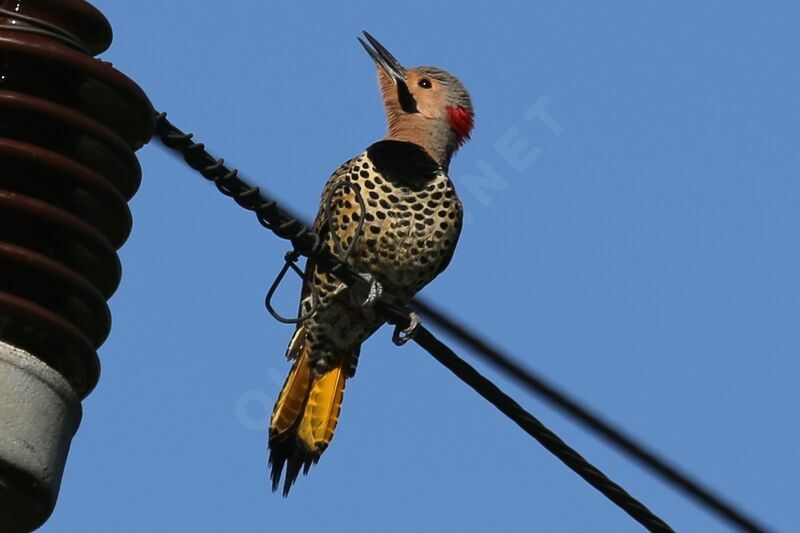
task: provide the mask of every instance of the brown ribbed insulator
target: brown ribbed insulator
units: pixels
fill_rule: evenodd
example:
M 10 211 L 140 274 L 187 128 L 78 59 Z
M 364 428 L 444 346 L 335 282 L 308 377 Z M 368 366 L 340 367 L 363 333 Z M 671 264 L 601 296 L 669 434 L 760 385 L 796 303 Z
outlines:
M 13 380 L 16 371 L 26 380 L 41 368 L 21 363 L 20 357 L 36 357 L 43 372 L 57 371 L 37 378 L 41 382 L 63 379 L 80 400 L 90 393 L 100 377 L 97 350 L 109 333 L 111 321 L 106 301 L 118 287 L 122 270 L 116 253 L 131 231 L 131 217 L 127 203 L 140 184 L 141 170 L 134 152 L 150 139 L 154 129 L 154 109 L 141 89 L 108 63 L 92 57 L 107 49 L 112 39 L 111 26 L 99 11 L 82 0 L 0 0 L 0 339 L 10 360 L 0 357 L 0 386 L 16 390 Z M 16 425 L 13 412 L 0 408 L 0 530 L 34 528 L 47 519 L 54 505 L 69 442 L 80 418 L 80 402 L 75 408 L 65 391 L 56 400 L 66 404 L 60 431 L 69 435 L 55 435 L 52 423 L 37 429 L 35 420 Z M 31 441 L 32 450 L 14 449 L 8 428 L 31 433 L 13 442 Z M 42 404 L 43 415 L 59 408 Z M 52 447 L 63 449 L 63 458 L 58 458 Z M 63 390 L 49 382 L 49 390 Z M 20 401 L 23 410 L 31 406 Z
M 99 370 L 95 351 L 108 335 L 110 320 L 104 301 L 112 295 L 120 280 L 120 266 L 115 251 L 125 242 L 132 224 L 126 203 L 137 190 L 142 173 L 134 152 L 150 139 L 154 126 L 152 105 L 139 87 L 112 66 L 47 35 L 9 28 L 3 23 L 40 30 L 35 24 L 0 13 L 0 317 L 0 339 L 32 353 L 63 374 L 82 398 L 96 385 Z M 100 53 L 109 46 L 112 32 L 106 19 L 88 3 L 78 0 L 16 0 L 0 2 L 1 8 L 45 21 L 71 34 L 92 53 Z

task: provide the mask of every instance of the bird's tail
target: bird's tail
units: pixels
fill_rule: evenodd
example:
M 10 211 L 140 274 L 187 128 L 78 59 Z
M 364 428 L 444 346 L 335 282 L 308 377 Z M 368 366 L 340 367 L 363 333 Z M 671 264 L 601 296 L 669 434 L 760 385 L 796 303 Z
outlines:
M 353 359 L 352 355 L 334 358 L 335 365 L 320 376 L 314 372 L 308 345 L 303 328 L 299 328 L 290 343 L 287 355 L 295 360 L 274 408 L 270 424 L 269 439 L 272 491 L 277 490 L 285 465 L 286 469 L 283 496 L 287 495 L 301 469 L 307 473 L 311 465 L 315 464 L 332 439 L 339 417 L 349 365 Z

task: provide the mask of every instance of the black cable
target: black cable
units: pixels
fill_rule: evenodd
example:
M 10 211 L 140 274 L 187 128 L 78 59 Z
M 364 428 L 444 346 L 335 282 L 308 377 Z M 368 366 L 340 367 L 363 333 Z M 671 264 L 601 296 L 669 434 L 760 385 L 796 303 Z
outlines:
M 481 357 L 516 381 L 562 410 L 620 449 L 635 460 L 696 500 L 701 505 L 717 513 L 719 517 L 746 531 L 755 533 L 767 531 L 766 527 L 760 525 L 692 479 L 652 451 L 649 450 L 575 400 L 571 399 L 563 392 L 540 376 L 514 362 L 512 358 L 454 321 L 431 304 L 421 299 L 415 299 L 412 306 L 432 322 L 477 352 Z
M 280 209 L 275 201 L 262 195 L 258 187 L 252 187 L 239 178 L 236 170 L 229 170 L 221 159 L 217 160 L 206 152 L 203 144 L 192 142 L 192 134 L 185 134 L 168 121 L 165 113 L 157 114 L 156 134 L 165 146 L 181 153 L 188 165 L 216 184 L 222 193 L 233 198 L 241 207 L 256 212 L 260 222 L 278 236 L 292 241 L 296 251 L 306 256 L 313 256 L 317 263 L 349 285 L 364 281 L 362 277 L 320 245 L 320 238 L 303 224 Z M 418 344 L 533 437 L 565 464 L 632 517 L 651 531 L 668 532 L 673 530 L 642 504 L 587 461 L 512 399 L 460 358 L 421 325 L 413 338 Z M 397 304 L 389 294 L 384 293 L 377 305 L 389 322 L 405 328 L 410 322 L 410 312 Z
M 425 328 L 421 327 L 414 340 L 442 364 L 512 420 L 566 465 L 650 531 L 667 532 L 674 531 L 642 504 L 590 463 L 500 389 L 457 355 L 449 348 L 435 337 Z

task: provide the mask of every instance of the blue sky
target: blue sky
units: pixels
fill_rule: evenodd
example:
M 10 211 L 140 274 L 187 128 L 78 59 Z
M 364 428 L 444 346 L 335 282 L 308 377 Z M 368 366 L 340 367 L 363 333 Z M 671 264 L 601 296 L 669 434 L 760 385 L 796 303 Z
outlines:
M 115 27 L 115 45 L 103 56 L 138 82 L 162 111 L 292 208 L 311 219 L 329 172 L 385 133 L 373 65 L 354 38 L 366 28 L 407 65 L 434 64 L 456 73 L 471 91 L 477 114 L 476 131 L 450 167 L 470 219 L 448 272 L 424 291 L 431 299 L 766 523 L 784 531 L 800 521 L 794 477 L 800 466 L 798 447 L 800 254 L 797 247 L 800 191 L 798 5 L 787 2 L 514 2 L 501 5 L 407 1 L 389 8 L 374 2 L 316 5 L 302 3 L 94 0 Z M 281 358 L 292 329 L 269 318 L 261 302 L 287 247 L 154 142 L 140 152 L 145 179 L 133 202 L 134 232 L 122 250 L 123 283 L 111 301 L 114 329 L 100 352 L 104 371 L 96 391 L 84 402 L 84 419 L 71 450 L 56 511 L 42 532 L 236 531 L 639 531 L 636 524 L 414 345 L 396 349 L 383 329 L 365 345 L 357 378 L 350 381 L 338 433 L 321 462 L 285 499 L 268 491 L 265 418 L 288 366 Z M 724 525 L 553 410 L 478 362 L 478 366 L 583 454 L 680 531 L 726 531 Z M 287 312 L 293 309 L 296 287 L 289 286 L 277 301 Z

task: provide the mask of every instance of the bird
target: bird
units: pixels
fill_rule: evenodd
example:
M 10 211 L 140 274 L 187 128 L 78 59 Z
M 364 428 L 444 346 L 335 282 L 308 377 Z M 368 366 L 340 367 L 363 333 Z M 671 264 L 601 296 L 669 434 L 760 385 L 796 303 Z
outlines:
M 268 443 L 272 490 L 277 492 L 284 472 L 283 497 L 287 496 L 301 470 L 306 475 L 331 442 L 339 418 L 347 379 L 354 377 L 362 343 L 386 322 L 373 305 L 383 292 L 390 293 L 403 305 L 447 267 L 454 254 L 463 223 L 463 206 L 447 173 L 454 153 L 471 137 L 475 115 L 469 93 L 457 78 L 441 68 L 426 66 L 406 68 L 366 30 L 358 40 L 375 63 L 388 127 L 387 136 L 343 164 L 331 175 L 324 188 L 314 228 L 325 247 L 365 277 L 361 290 L 350 288 L 309 259 L 306 264 L 299 308 L 301 318 L 285 352 L 292 366 L 276 402 L 270 420 Z M 414 314 L 405 334 L 412 337 L 420 321 Z

